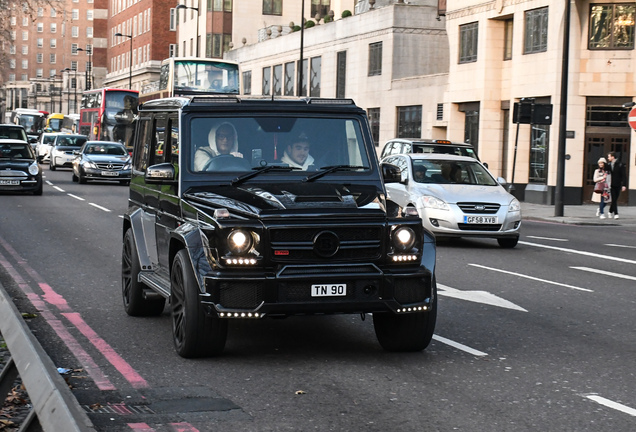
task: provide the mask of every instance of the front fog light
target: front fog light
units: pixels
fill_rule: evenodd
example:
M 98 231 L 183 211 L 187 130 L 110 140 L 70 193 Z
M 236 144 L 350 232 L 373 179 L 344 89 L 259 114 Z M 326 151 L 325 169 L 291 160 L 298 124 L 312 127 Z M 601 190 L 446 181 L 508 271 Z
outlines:
M 37 162 L 33 162 L 35 163 L 30 164 L 28 168 L 29 173 L 34 176 L 38 174 L 39 170 L 39 168 Z
M 249 251 L 252 246 L 252 237 L 250 233 L 244 230 L 237 229 L 231 232 L 228 236 L 228 246 L 233 254 L 241 254 L 247 251 Z
M 400 251 L 406 251 L 410 250 L 413 246 L 415 241 L 415 235 L 414 231 L 410 228 L 406 227 L 399 227 L 393 234 L 393 243 L 396 249 Z

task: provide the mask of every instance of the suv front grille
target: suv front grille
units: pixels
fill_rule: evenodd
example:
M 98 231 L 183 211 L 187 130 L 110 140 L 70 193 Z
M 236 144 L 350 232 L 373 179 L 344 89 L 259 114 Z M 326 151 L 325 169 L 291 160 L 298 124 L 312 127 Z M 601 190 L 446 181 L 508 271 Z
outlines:
M 368 260 L 380 258 L 383 230 L 381 226 L 334 226 L 324 225 L 319 227 L 278 227 L 270 229 L 271 249 L 271 254 L 273 262 L 308 261 L 315 262 L 320 259 L 339 260 Z M 329 252 L 329 247 L 316 240 L 326 233 L 330 241 L 337 244 L 333 251 Z
M 498 212 L 500 205 L 495 203 L 457 203 L 458 207 L 465 213 L 472 214 L 472 213 L 487 214 L 493 214 Z

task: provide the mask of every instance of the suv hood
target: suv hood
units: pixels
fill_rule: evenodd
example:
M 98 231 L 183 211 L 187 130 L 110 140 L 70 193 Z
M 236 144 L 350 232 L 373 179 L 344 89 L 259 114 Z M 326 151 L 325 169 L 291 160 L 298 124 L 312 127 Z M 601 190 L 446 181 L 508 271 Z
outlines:
M 232 212 L 238 213 L 251 217 L 279 216 L 289 211 L 307 210 L 314 215 L 317 211 L 321 213 L 338 212 L 342 209 L 347 209 L 348 216 L 352 209 L 358 209 L 362 213 L 385 214 L 385 204 L 382 192 L 373 185 L 345 185 L 329 183 L 316 183 L 310 182 L 304 183 L 299 181 L 292 183 L 288 182 L 280 183 L 233 186 L 218 186 L 210 187 L 208 192 L 205 187 L 194 187 L 184 193 L 184 197 L 187 202 L 195 207 L 225 208 Z

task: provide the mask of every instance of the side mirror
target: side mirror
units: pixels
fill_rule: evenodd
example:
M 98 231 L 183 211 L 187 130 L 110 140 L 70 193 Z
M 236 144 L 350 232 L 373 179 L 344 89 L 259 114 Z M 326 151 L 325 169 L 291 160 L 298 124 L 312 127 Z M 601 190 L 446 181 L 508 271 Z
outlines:
M 401 181 L 401 176 L 400 169 L 395 165 L 387 163 L 381 163 L 381 167 L 383 179 L 385 183 L 396 183 Z
M 176 172 L 173 165 L 169 163 L 160 163 L 162 164 L 153 165 L 147 168 L 145 176 L 145 182 L 152 184 L 172 184 L 176 183 Z
M 501 177 L 497 177 L 497 181 L 500 185 L 505 186 L 507 183 L 508 182 L 504 179 L 506 178 Z
M 80 151 L 78 150 L 73 150 L 72 154 L 75 155 L 79 155 L 80 153 Z
M 28 139 L 29 143 L 36 143 L 38 142 L 38 138 L 34 137 L 29 137 Z

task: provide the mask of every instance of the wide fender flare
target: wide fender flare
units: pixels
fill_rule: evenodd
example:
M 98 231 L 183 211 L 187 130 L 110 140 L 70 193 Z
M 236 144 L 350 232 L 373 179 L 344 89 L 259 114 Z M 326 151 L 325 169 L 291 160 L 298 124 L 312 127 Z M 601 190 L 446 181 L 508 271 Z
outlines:
M 199 226 L 188 222 L 186 222 L 171 233 L 169 259 L 171 264 L 178 250 L 185 249 L 190 259 L 190 264 L 197 281 L 199 291 L 203 294 L 206 292 L 205 287 L 205 276 L 211 273 L 212 271 L 206 252 L 209 248 L 208 240 L 206 236 Z
M 143 212 L 142 208 L 137 208 L 124 216 L 124 233 L 125 235 L 127 225 L 131 227 L 134 240 L 134 244 L 136 248 L 140 264 L 141 270 L 151 270 L 153 267 L 150 257 L 149 251 L 145 241 L 145 237 L 143 234 L 144 227 L 142 222 Z

